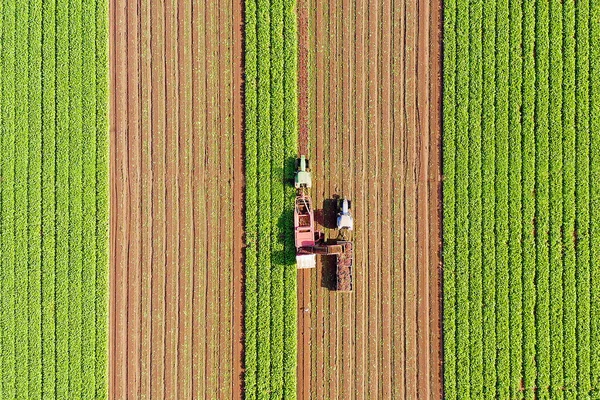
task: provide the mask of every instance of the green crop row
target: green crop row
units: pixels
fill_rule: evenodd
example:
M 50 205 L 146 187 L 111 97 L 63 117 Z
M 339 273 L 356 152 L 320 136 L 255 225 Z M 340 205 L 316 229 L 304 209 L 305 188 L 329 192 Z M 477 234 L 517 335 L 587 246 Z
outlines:
M 245 139 L 246 147 L 246 285 L 245 351 L 245 389 L 247 398 L 294 398 L 296 391 L 295 367 L 296 363 L 296 277 L 290 212 L 293 206 L 294 191 L 284 187 L 293 174 L 288 161 L 296 155 L 297 138 L 296 83 L 296 32 L 295 1 L 289 0 L 246 0 L 245 51 L 246 85 L 245 89 L 246 119 Z
M 576 138 L 575 149 L 576 153 L 575 168 L 576 173 L 575 182 L 575 230 L 577 234 L 577 245 L 575 249 L 576 265 L 576 318 L 579 322 L 576 326 L 576 340 L 579 345 L 577 356 L 577 391 L 581 393 L 591 386 L 590 363 L 591 359 L 590 324 L 590 291 L 586 290 L 586 283 L 590 281 L 590 197 L 589 192 L 590 156 L 589 85 L 589 62 L 590 44 L 586 39 L 575 43 L 575 90 L 576 102 L 575 114 Z M 590 13 L 589 6 L 590 2 L 586 0 L 580 2 L 575 12 L 575 33 L 577 37 L 589 37 L 589 19 Z
M 0 5 L 0 115 L 1 137 L 0 168 L 0 308 L 0 398 L 107 398 L 107 380 L 108 190 L 107 4 L 90 0 L 1 0 Z
M 591 284 L 590 343 L 590 367 L 591 385 L 594 389 L 594 395 L 600 398 L 600 218 L 596 217 L 600 214 L 600 164 L 600 34 L 600 0 L 590 0 L 590 19 L 589 28 L 590 32 L 589 51 L 589 77 L 590 85 L 589 100 L 590 163 L 590 253 L 591 263 L 590 280 Z
M 444 3 L 444 124 L 443 138 L 444 202 L 444 381 L 446 398 L 597 398 L 600 394 L 600 250 L 600 117 L 600 0 L 565 3 L 559 0 L 506 0 L 480 1 L 452 0 Z

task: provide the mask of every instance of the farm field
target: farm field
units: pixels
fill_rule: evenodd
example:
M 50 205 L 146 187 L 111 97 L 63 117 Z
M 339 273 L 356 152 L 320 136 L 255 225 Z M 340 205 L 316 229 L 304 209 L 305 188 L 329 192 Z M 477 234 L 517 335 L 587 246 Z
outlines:
M 108 250 L 108 97 L 107 10 L 104 3 L 86 0 L 30 1 L 1 0 L 0 6 L 0 213 L 0 398 L 106 398 Z
M 600 181 L 600 2 L 595 0 L 575 2 L 518 0 L 477 2 L 453 0 L 445 1 L 444 40 L 444 302 L 445 394 L 447 398 L 600 398 Z
M 293 210 L 295 191 L 292 184 L 298 137 L 297 90 L 297 25 L 294 0 L 245 0 L 245 125 L 246 221 L 245 286 L 245 399 L 292 398 L 296 395 L 296 271 L 293 235 Z
M 110 0 L 111 93 L 111 238 L 110 369 L 109 378 L 110 398 L 242 398 L 243 236 L 242 80 L 242 1 L 215 1 L 167 0 L 158 2 Z
M 335 266 L 319 261 L 316 270 L 298 271 L 298 398 L 397 398 L 426 399 L 442 397 L 441 360 L 441 276 L 440 254 L 441 208 L 440 141 L 441 119 L 441 2 L 422 2 L 347 0 L 327 2 L 311 0 L 298 0 L 299 31 L 300 151 L 311 159 L 313 187 L 311 193 L 317 212 L 318 227 L 329 235 L 335 225 L 335 210 L 331 210 L 331 200 L 337 195 L 351 198 L 355 222 L 354 241 L 354 291 L 350 294 L 330 291 Z

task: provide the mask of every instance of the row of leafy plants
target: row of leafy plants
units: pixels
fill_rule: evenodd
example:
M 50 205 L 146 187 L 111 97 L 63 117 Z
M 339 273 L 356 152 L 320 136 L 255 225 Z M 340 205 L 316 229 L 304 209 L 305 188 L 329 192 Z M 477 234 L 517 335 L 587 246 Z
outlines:
M 490 1 L 451 0 L 444 3 L 444 128 L 443 132 L 444 176 L 444 369 L 445 393 L 448 398 L 557 398 L 600 394 L 599 330 L 600 224 L 600 183 L 598 179 L 600 155 L 600 79 L 598 75 L 600 63 L 600 1 L 592 0 L 573 3 L 516 0 Z
M 295 269 L 292 218 L 294 191 L 289 182 L 293 176 L 293 162 L 297 147 L 297 67 L 296 54 L 297 50 L 295 0 L 246 0 L 245 5 L 245 92 L 246 208 L 246 243 L 245 378 L 245 393 L 247 398 L 294 398 L 296 391 L 296 274 Z
M 0 0 L 0 73 L 1 79 L 0 102 L 1 150 L 0 157 L 0 281 L 1 323 L 0 336 L 0 398 L 107 398 L 108 178 L 108 112 L 107 3 L 88 0 Z

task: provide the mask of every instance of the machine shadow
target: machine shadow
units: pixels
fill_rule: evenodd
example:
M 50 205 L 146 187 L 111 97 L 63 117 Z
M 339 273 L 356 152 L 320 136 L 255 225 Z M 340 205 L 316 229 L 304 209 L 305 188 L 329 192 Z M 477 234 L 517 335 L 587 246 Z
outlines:
M 282 184 L 284 185 L 285 203 L 283 211 L 278 219 L 277 226 L 279 233 L 277 242 L 283 246 L 283 250 L 277 250 L 272 253 L 272 260 L 274 265 L 292 266 L 296 265 L 294 238 L 294 202 L 286 200 L 295 192 L 294 183 L 295 157 L 289 157 L 284 160 L 284 167 L 271 172 L 282 177 Z
M 334 195 L 332 199 L 325 199 L 323 202 L 323 209 L 315 210 L 314 213 L 315 222 L 324 228 L 329 229 L 337 229 L 337 204 L 339 197 L 338 195 Z
M 326 229 L 337 229 L 337 206 L 339 195 L 335 195 L 331 198 L 323 200 L 323 207 L 319 210 L 315 210 L 315 222 Z M 337 272 L 336 256 L 328 255 L 330 256 L 320 255 L 321 265 L 321 287 L 331 290 L 335 290 L 336 286 Z M 326 243 L 331 243 L 335 242 L 336 237 L 331 237 L 326 240 Z
M 320 256 L 321 263 L 322 267 L 321 274 L 321 287 L 325 288 L 329 290 L 335 290 L 336 288 L 337 271 L 336 256 L 329 255 L 327 256 Z

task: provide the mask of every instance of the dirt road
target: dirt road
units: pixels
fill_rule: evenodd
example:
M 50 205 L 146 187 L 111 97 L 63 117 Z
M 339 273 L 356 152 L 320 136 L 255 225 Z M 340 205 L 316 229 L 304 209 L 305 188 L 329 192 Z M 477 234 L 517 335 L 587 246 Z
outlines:
M 136 1 L 110 0 L 111 134 L 111 212 L 110 393 L 110 398 L 241 398 L 242 380 L 243 163 L 242 156 L 242 1 L 193 2 L 189 0 Z
M 300 144 L 306 142 L 314 173 L 312 194 L 317 208 L 325 209 L 319 216 L 321 227 L 328 233 L 333 224 L 330 199 L 343 195 L 351 199 L 355 221 L 355 253 L 354 294 L 341 294 L 329 290 L 334 272 L 331 265 L 319 263 L 316 270 L 299 272 L 298 398 L 395 398 L 426 399 L 442 397 L 441 366 L 440 198 L 441 194 L 440 152 L 441 134 L 441 1 L 339 0 L 331 2 L 299 0 L 300 64 L 300 104 L 307 104 L 306 109 L 300 108 L 301 135 Z

